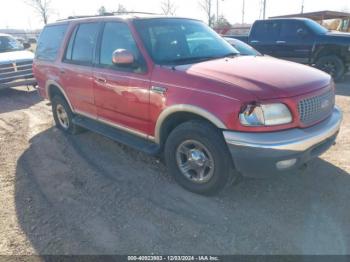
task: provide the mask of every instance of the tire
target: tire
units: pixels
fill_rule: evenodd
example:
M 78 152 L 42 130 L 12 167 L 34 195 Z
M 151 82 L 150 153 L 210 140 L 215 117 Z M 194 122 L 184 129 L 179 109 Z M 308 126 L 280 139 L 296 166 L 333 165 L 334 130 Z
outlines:
M 74 115 L 65 99 L 61 96 L 57 95 L 51 100 L 53 117 L 56 125 L 56 127 L 65 132 L 72 134 L 76 134 L 81 132 L 82 128 L 76 125 L 72 122 Z M 63 114 L 66 114 L 66 117 L 62 117 Z M 63 122 L 62 118 L 66 118 L 65 122 L 64 120 Z M 61 114 L 61 116 L 58 115 Z
M 181 186 L 190 191 L 199 194 L 208 195 L 212 195 L 222 190 L 229 181 L 239 176 L 234 171 L 233 162 L 230 153 L 222 135 L 217 128 L 203 121 L 194 120 L 194 121 L 185 122 L 174 129 L 169 136 L 165 144 L 164 155 L 165 161 L 168 169 L 174 178 Z M 190 170 L 187 172 L 183 172 L 188 170 L 188 166 L 194 166 L 203 172 Z M 200 178 L 200 173 L 203 173 L 203 178 Z M 187 157 L 189 154 L 191 157 Z
M 321 70 L 331 75 L 335 81 L 341 80 L 345 73 L 345 66 L 343 62 L 340 58 L 335 55 L 331 55 L 327 56 L 324 56 L 319 58 L 316 62 L 316 67 Z

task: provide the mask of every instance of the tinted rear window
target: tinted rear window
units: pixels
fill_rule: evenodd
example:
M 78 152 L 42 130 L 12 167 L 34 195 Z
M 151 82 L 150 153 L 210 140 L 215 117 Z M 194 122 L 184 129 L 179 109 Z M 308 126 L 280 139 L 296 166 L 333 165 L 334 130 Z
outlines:
M 94 56 L 94 51 L 96 46 L 97 38 L 100 27 L 100 23 L 87 23 L 85 24 L 81 24 L 76 28 L 71 37 L 66 52 L 65 61 L 69 61 L 73 63 L 84 64 L 91 64 Z
M 280 30 L 280 25 L 278 21 L 259 21 L 254 24 L 253 28 L 252 35 L 254 38 L 254 40 L 275 40 L 278 38 Z
M 68 24 L 63 24 L 65 25 L 59 25 L 49 26 L 45 27 L 39 38 L 38 45 L 36 51 L 36 58 L 41 60 L 54 61 L 57 57 L 58 52 L 65 34 Z

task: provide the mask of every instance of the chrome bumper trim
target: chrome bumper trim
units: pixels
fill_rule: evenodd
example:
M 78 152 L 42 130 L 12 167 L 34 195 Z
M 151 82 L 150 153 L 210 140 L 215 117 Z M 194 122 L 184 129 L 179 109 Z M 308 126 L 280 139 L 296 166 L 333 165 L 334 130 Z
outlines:
M 278 150 L 300 151 L 304 151 L 335 135 L 339 131 L 342 120 L 342 113 L 338 107 L 335 107 L 330 117 L 314 126 L 303 129 L 297 128 L 289 130 L 265 133 L 252 133 L 244 132 L 224 131 L 223 134 L 228 145 L 257 148 L 264 148 Z

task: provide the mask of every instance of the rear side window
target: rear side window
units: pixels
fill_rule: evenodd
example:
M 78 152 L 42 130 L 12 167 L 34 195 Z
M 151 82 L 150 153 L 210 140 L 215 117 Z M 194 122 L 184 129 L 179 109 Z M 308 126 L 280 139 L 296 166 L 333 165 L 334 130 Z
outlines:
M 251 40 L 270 40 L 272 41 L 277 39 L 279 35 L 280 30 L 280 26 L 279 22 L 275 21 L 271 21 L 267 22 L 264 21 L 260 22 L 256 22 L 255 26 L 254 24 L 252 35 L 254 39 Z
M 84 24 L 80 24 L 74 31 L 71 36 L 67 49 L 65 57 L 65 61 L 68 61 L 73 63 L 82 64 L 91 64 L 93 60 L 96 46 L 97 39 L 100 27 L 100 23 L 88 23 Z
M 41 34 L 39 39 L 38 44 L 36 51 L 36 58 L 40 60 L 54 61 L 57 57 L 58 53 L 60 47 L 68 26 L 69 25 L 66 24 L 62 25 L 57 25 L 49 26 L 45 27 Z

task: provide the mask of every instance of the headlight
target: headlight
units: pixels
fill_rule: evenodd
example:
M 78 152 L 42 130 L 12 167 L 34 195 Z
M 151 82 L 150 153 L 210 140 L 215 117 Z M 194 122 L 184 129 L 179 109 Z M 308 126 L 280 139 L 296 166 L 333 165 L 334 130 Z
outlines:
M 250 105 L 249 104 L 239 116 L 241 124 L 245 126 L 269 126 L 285 124 L 292 122 L 292 116 L 290 111 L 287 106 L 281 103 L 275 103 L 273 104 Z

